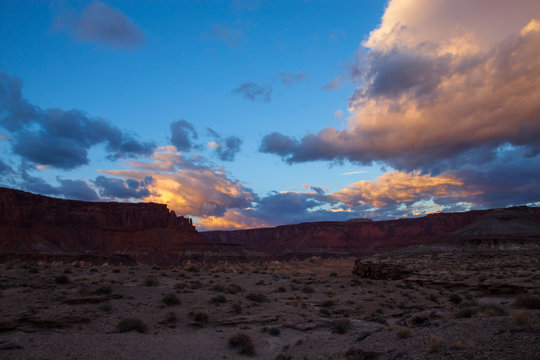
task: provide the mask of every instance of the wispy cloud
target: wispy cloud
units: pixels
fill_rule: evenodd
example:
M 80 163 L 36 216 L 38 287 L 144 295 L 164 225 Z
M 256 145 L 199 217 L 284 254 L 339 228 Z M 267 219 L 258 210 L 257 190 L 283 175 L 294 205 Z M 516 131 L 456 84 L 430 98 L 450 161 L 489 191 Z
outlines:
M 236 88 L 232 90 L 233 93 L 242 95 L 243 97 L 248 99 L 254 102 L 259 101 L 270 102 L 272 94 L 273 89 L 271 85 L 261 86 L 253 82 L 247 82 L 240 85 Z
M 352 175 L 357 174 L 367 173 L 367 171 L 363 170 L 358 170 L 356 171 L 352 171 L 341 173 L 340 175 L 344 176 L 348 175 Z
M 64 13 L 55 18 L 55 29 L 64 29 L 78 41 L 83 41 L 103 44 L 116 47 L 130 49 L 144 45 L 146 39 L 141 29 L 134 24 L 132 20 L 119 10 L 108 6 L 102 2 L 98 1 L 94 1 L 82 10 L 82 14 Z

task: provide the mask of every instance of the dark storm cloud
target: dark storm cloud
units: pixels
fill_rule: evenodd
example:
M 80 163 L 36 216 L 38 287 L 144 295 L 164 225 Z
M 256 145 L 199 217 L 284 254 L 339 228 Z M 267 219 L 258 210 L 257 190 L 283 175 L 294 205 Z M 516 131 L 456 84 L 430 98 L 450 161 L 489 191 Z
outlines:
M 102 43 L 107 45 L 129 49 L 144 45 L 145 41 L 145 37 L 141 29 L 133 23 L 134 22 L 119 10 L 110 7 L 99 1 L 94 1 L 85 8 L 80 15 L 70 14 L 61 14 L 55 20 L 55 24 L 56 28 L 64 28 L 75 38 L 80 41 L 85 41 L 97 43 Z
M 0 160 L 0 175 L 8 175 L 14 173 L 14 170 L 7 164 L 1 159 Z
M 195 146 L 193 142 L 194 139 L 197 139 L 197 134 L 192 124 L 182 119 L 170 124 L 171 138 L 170 140 L 172 145 L 173 145 L 180 151 L 191 151 Z
M 129 158 L 150 155 L 156 146 L 150 142 L 141 142 L 132 134 L 123 132 L 108 121 L 98 117 L 90 117 L 80 110 L 42 109 L 31 104 L 22 97 L 20 80 L 0 71 L 0 126 L 11 132 L 11 142 L 13 152 L 25 159 L 37 164 L 47 165 L 63 169 L 72 169 L 89 163 L 88 150 L 98 144 L 105 144 L 109 159 Z
M 242 141 L 239 137 L 231 136 L 224 138 L 214 130 L 208 128 L 207 130 L 209 135 L 214 139 L 214 141 L 211 146 L 216 154 L 220 160 L 225 161 L 233 161 L 236 155 L 241 149 Z
M 239 94 L 248 99 L 254 102 L 259 101 L 270 102 L 272 94 L 273 89 L 271 85 L 263 86 L 258 85 L 253 82 L 247 82 L 242 84 L 231 92 Z
M 283 84 L 288 85 L 305 80 L 308 78 L 306 74 L 302 73 L 293 74 L 285 72 L 280 73 L 280 78 Z
M 145 187 L 152 182 L 152 178 L 148 177 L 142 182 L 132 179 L 128 179 L 124 180 L 102 176 L 98 176 L 93 183 L 99 188 L 99 193 L 102 197 L 118 199 L 141 199 L 150 195 L 150 191 Z

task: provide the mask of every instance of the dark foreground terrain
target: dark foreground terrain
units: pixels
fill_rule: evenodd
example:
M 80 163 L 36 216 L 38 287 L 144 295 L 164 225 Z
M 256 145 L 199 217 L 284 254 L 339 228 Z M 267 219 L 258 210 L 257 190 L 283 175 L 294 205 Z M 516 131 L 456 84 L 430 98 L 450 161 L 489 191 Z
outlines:
M 93 265 L 82 262 L 68 264 L 13 262 L 0 264 L 0 359 L 231 359 L 249 357 L 262 359 L 538 359 L 540 352 L 540 249 L 492 251 L 459 250 L 433 251 L 419 248 L 363 258 L 355 265 L 353 259 L 321 259 L 316 257 L 301 261 L 204 265 L 193 263 L 180 267 L 154 267 L 147 265 Z

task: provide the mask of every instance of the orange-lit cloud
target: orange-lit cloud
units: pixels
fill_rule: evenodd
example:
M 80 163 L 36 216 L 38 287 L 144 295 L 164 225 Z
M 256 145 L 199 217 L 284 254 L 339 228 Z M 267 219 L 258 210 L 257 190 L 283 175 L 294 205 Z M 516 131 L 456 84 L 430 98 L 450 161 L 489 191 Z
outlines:
M 101 172 L 119 177 L 136 180 L 142 182 L 150 176 L 153 180 L 147 184 L 150 195 L 143 200 L 160 203 L 164 203 L 179 214 L 189 215 L 203 218 L 211 216 L 222 217 L 229 208 L 245 208 L 250 206 L 251 202 L 255 200 L 256 196 L 240 182 L 229 178 L 223 169 L 197 162 L 192 159 L 187 159 L 173 147 L 161 147 L 153 154 L 151 162 L 132 162 L 128 165 L 128 169 L 100 171 Z
M 388 5 L 379 27 L 370 33 L 358 55 L 358 61 L 353 67 L 352 78 L 360 84 L 350 99 L 348 126 L 345 130 L 328 127 L 315 134 L 310 134 L 299 139 L 278 133 L 269 134 L 263 138 L 260 151 L 277 154 L 290 163 L 319 160 L 344 159 L 369 164 L 375 161 L 383 162 L 397 169 L 411 171 L 417 169 L 440 172 L 466 162 L 484 162 L 494 157 L 494 151 L 505 144 L 527 147 L 533 156 L 540 152 L 540 38 L 540 2 L 524 0 L 513 2 L 501 0 L 447 0 L 391 0 Z
M 416 171 L 409 173 L 397 171 L 391 171 L 382 175 L 374 181 L 361 181 L 354 183 L 344 189 L 329 195 L 333 198 L 353 208 L 366 205 L 370 207 L 379 208 L 387 206 L 391 204 L 411 203 L 432 198 L 452 198 L 469 196 L 476 194 L 463 190 L 463 182 L 451 176 L 446 175 L 432 176 L 428 174 L 423 175 Z

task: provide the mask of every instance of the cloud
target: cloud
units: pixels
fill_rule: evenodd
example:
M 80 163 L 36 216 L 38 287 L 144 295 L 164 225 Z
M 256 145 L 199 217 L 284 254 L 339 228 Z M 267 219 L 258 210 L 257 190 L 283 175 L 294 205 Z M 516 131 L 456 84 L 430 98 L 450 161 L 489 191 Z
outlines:
M 105 44 L 111 46 L 130 49 L 144 45 L 146 39 L 141 29 L 133 23 L 134 22 L 119 10 L 110 7 L 99 1 L 94 1 L 84 8 L 81 14 L 61 14 L 55 20 L 55 27 L 58 29 L 66 29 L 69 34 L 79 41 L 82 41 Z
M 179 150 L 182 151 L 191 151 L 195 147 L 192 141 L 198 137 L 196 132 L 193 126 L 188 122 L 182 119 L 170 124 L 171 136 L 170 142 Z
M 340 75 L 329 82 L 322 86 L 322 89 L 327 90 L 333 90 L 341 87 L 341 82 L 342 80 Z
M 273 89 L 271 85 L 264 86 L 260 86 L 252 82 L 247 82 L 242 84 L 238 87 L 232 90 L 233 93 L 239 94 L 248 99 L 254 102 L 259 101 L 270 102 L 272 94 Z
M 217 25 L 213 25 L 209 33 L 205 33 L 201 35 L 201 38 L 206 41 L 217 41 L 215 40 L 224 41 L 229 47 L 238 47 L 239 43 L 244 36 L 244 32 L 242 30 L 230 28 L 231 27 Z
M 290 163 L 320 160 L 348 160 L 364 164 L 383 162 L 397 169 L 441 172 L 460 165 L 465 161 L 485 162 L 493 158 L 495 150 L 504 143 L 526 147 L 532 156 L 540 151 L 540 101 L 540 32 L 535 25 L 540 17 L 540 3 L 533 1 L 521 1 L 517 4 L 500 1 L 491 2 L 407 0 L 393 0 L 388 5 L 379 28 L 372 31 L 357 59 L 356 68 L 352 73 L 359 85 L 350 100 L 348 127 L 344 131 L 330 127 L 298 139 L 275 132 L 264 137 L 260 148 L 262 152 L 275 153 Z M 484 6 L 489 6 L 490 11 L 485 11 Z
M 141 199 L 150 196 L 150 192 L 146 187 L 153 182 L 153 178 L 149 176 L 145 177 L 141 182 L 133 179 L 128 179 L 124 180 L 102 176 L 98 176 L 93 183 L 99 188 L 99 193 L 101 197 L 113 199 Z
M 210 146 L 214 151 L 220 160 L 225 161 L 233 161 L 235 156 L 241 149 L 242 141 L 239 137 L 231 136 L 224 138 L 219 134 L 212 129 L 208 128 L 207 130 L 209 134 L 215 140 L 209 144 L 209 148 Z
M 337 119 L 342 119 L 344 114 L 342 110 L 337 110 L 334 114 L 334 119 L 339 120 Z
M 244 208 L 251 206 L 251 202 L 257 199 L 256 195 L 239 181 L 229 178 L 222 168 L 216 167 L 208 163 L 196 156 L 191 159 L 187 159 L 173 147 L 161 147 L 152 156 L 151 161 L 145 162 L 134 161 L 129 164 L 127 169 L 100 171 L 120 178 L 136 180 L 140 183 L 145 182 L 148 177 L 152 177 L 153 181 L 146 183 L 146 188 L 151 193 L 143 200 L 161 203 L 165 203 L 172 209 L 180 214 L 194 216 L 203 219 L 213 216 L 220 217 L 229 209 Z
M 89 186 L 85 181 L 81 180 L 77 180 L 57 179 L 60 184 L 58 188 L 58 192 L 68 199 L 82 200 L 87 201 L 97 201 L 101 200 L 95 191 L 89 187 Z
M 302 73 L 293 74 L 285 72 L 280 73 L 280 78 L 283 84 L 288 85 L 288 86 L 296 82 L 301 82 L 299 81 L 307 80 L 308 78 L 306 74 Z
M 62 169 L 72 169 L 89 163 L 88 150 L 95 145 L 104 144 L 108 159 L 131 158 L 151 154 L 155 146 L 152 142 L 140 142 L 135 135 L 122 131 L 108 121 L 98 117 L 90 117 L 80 110 L 42 109 L 27 102 L 22 96 L 20 80 L 0 71 L 0 125 L 11 133 L 10 141 L 12 146 L 12 151 L 23 158 L 36 164 L 47 165 Z

